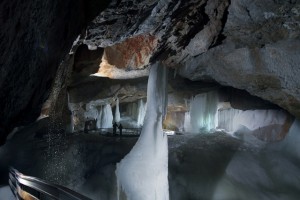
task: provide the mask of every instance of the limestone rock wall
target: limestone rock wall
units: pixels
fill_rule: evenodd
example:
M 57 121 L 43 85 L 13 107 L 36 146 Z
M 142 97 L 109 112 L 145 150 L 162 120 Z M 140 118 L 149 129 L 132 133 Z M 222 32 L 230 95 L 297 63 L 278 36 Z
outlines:
M 70 50 L 73 42 L 82 31 L 85 26 L 102 10 L 107 6 L 108 0 L 102 1 L 92 0 L 88 1 L 76 0 L 66 0 L 62 1 L 58 0 L 44 1 L 30 0 L 26 1 L 10 0 L 1 0 L 0 5 L 0 88 L 0 144 L 4 142 L 7 134 L 11 131 L 13 127 L 25 125 L 34 121 L 39 115 L 43 103 L 48 97 L 52 83 L 59 65 Z

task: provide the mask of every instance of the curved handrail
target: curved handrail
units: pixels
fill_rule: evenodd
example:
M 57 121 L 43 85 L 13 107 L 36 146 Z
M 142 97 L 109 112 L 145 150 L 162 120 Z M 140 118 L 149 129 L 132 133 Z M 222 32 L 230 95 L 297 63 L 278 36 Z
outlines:
M 76 192 L 65 187 L 50 183 L 47 182 L 38 178 L 24 175 L 13 168 L 10 168 L 9 175 L 9 184 L 11 189 L 13 193 L 16 197 L 18 199 L 26 199 L 24 196 L 28 197 L 28 199 L 35 199 L 39 200 L 41 198 L 41 194 L 49 198 L 56 200 L 92 200 Z

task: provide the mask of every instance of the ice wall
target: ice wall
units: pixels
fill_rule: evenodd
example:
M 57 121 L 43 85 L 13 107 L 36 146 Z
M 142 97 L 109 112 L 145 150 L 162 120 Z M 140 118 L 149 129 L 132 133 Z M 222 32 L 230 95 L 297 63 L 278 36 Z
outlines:
M 240 113 L 243 111 L 237 109 L 229 108 L 230 109 L 226 109 L 220 110 L 218 112 L 218 124 L 217 128 L 219 129 L 223 129 L 228 132 L 233 132 L 235 127 L 233 121 L 234 123 L 234 118 Z
M 118 123 L 120 122 L 120 115 L 119 104 L 119 100 L 117 97 L 116 103 L 115 116 L 114 121 Z
M 131 103 L 130 102 L 127 106 L 126 110 L 128 117 L 129 115 L 132 119 L 136 120 L 138 114 L 137 103 L 135 102 Z
M 285 122 L 287 116 L 285 111 L 280 110 L 248 110 L 240 112 L 234 117 L 233 122 L 233 130 L 236 131 L 240 129 L 241 127 L 245 127 L 248 129 L 252 131 L 266 126 L 273 125 L 283 125 Z
M 190 120 L 191 117 L 190 112 L 186 112 L 185 114 L 184 121 L 184 131 L 187 132 L 193 132 L 193 130 L 191 124 L 191 118 Z
M 167 100 L 166 93 L 166 69 L 158 64 L 156 64 L 151 67 L 148 83 L 147 96 L 148 101 L 146 114 L 142 130 L 141 135 L 137 142 L 129 154 L 128 153 L 122 161 L 117 164 L 116 174 L 120 193 L 121 189 L 125 193 L 128 200 L 169 200 L 168 171 L 168 149 L 167 136 L 163 133 L 162 126 L 162 120 L 165 114 L 165 108 Z
M 202 130 L 207 131 L 209 131 L 216 128 L 217 120 L 217 114 L 216 116 L 217 111 L 218 97 L 217 93 L 214 91 L 210 92 L 196 95 L 195 97 L 190 100 L 190 111 L 186 113 L 185 117 L 184 128 L 186 132 L 198 133 Z

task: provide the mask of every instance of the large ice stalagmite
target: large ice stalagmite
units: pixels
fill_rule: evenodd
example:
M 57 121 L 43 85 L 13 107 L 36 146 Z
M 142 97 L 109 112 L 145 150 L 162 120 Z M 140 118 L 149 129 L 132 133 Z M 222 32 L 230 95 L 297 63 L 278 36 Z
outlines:
M 118 123 L 119 121 L 120 123 L 120 117 L 119 102 L 119 98 L 117 98 L 116 103 L 115 116 L 114 121 Z
M 148 82 L 147 98 L 148 98 L 146 114 L 142 130 L 141 135 L 137 142 L 129 154 L 128 153 L 122 161 L 117 164 L 116 174 L 118 183 L 118 188 L 119 194 L 121 190 L 125 193 L 127 200 L 169 200 L 168 173 L 168 148 L 167 135 L 163 133 L 162 126 L 162 120 L 166 112 L 167 97 L 166 96 L 166 69 L 158 64 L 154 64 L 151 69 Z M 120 200 L 120 195 L 118 197 Z
M 84 114 L 85 118 L 89 120 L 97 119 L 98 113 L 98 111 L 96 107 L 94 107 L 96 106 L 90 103 L 89 103 L 87 104 L 86 105 L 86 110 Z
M 184 131 L 187 132 L 191 132 L 189 133 L 193 132 L 193 130 L 191 125 L 191 121 L 190 117 L 191 119 L 190 112 L 186 112 L 185 114 L 184 121 Z

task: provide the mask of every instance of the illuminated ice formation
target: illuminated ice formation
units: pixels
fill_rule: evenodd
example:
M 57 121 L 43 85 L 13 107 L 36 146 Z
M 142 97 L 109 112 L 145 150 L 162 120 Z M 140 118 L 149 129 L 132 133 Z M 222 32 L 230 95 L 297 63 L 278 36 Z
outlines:
M 144 121 L 146 110 L 146 103 L 141 99 L 137 102 L 131 103 L 127 105 L 126 111 L 127 115 L 131 118 L 131 126 L 138 128 L 142 126 Z
M 166 69 L 156 63 L 151 69 L 148 82 L 147 99 L 148 97 L 146 116 L 145 115 L 144 125 L 142 129 L 141 135 L 137 142 L 129 154 L 128 153 L 122 161 L 117 164 L 116 174 L 118 183 L 118 198 L 119 200 L 121 191 L 126 195 L 126 199 L 131 200 L 169 200 L 168 177 L 168 149 L 167 136 L 163 133 L 162 126 L 162 120 L 165 114 L 165 109 L 167 101 L 166 96 Z
M 230 109 L 226 109 L 220 110 L 218 112 L 218 124 L 217 128 L 220 129 L 222 129 L 228 132 L 233 132 L 235 127 L 233 121 L 234 123 L 234 118 L 240 113 L 243 111 L 237 109 L 229 108 Z
M 209 131 L 216 128 L 217 122 L 217 112 L 218 96 L 216 92 L 212 91 L 213 92 L 204 93 L 196 95 L 195 97 L 190 100 L 190 111 L 185 114 L 185 119 L 184 126 L 185 132 L 199 133 L 201 130 L 208 131 Z
M 281 110 L 249 110 L 240 112 L 234 117 L 233 122 L 233 130 L 236 131 L 240 129 L 241 127 L 245 127 L 250 130 L 253 131 L 260 128 L 272 125 L 283 125 L 285 122 L 287 117 L 286 112 L 285 112 Z
M 141 98 L 138 102 L 138 111 L 137 120 L 137 124 L 140 128 L 143 125 L 146 112 L 146 102 L 145 104 Z
M 102 126 L 101 122 L 102 124 L 102 105 L 99 110 L 98 108 L 98 113 L 96 125 L 97 129 L 101 128 Z
M 102 109 L 101 114 L 101 128 L 112 128 L 113 119 L 113 115 L 111 106 L 110 104 L 106 104 Z
M 120 115 L 119 104 L 119 100 L 118 97 L 116 101 L 115 116 L 114 121 L 118 123 L 120 122 Z

